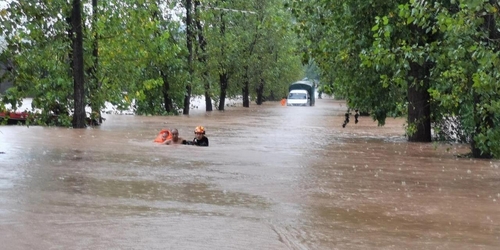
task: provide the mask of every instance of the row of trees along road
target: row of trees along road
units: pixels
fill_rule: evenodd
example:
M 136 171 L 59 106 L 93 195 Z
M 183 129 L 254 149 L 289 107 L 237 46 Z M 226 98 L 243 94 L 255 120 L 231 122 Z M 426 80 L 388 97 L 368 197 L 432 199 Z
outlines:
M 409 0 L 311 0 L 307 1 L 290 1 L 289 5 L 298 21 L 297 31 L 300 35 L 306 50 L 322 70 L 322 81 L 328 83 L 324 88 L 326 92 L 343 96 L 351 107 L 369 112 L 380 125 L 384 124 L 386 117 L 407 115 L 406 131 L 410 142 L 429 142 L 433 140 L 451 140 L 470 143 L 472 156 L 484 158 L 500 157 L 500 56 L 500 33 L 497 25 L 500 20 L 500 7 L 498 1 L 488 0 L 441 0 L 431 1 Z
M 10 75 L 16 85 L 1 99 L 15 107 L 23 96 L 33 96 L 33 106 L 42 110 L 47 118 L 42 123 L 52 122 L 77 128 L 84 127 L 84 105 L 92 106 L 92 116 L 98 117 L 105 101 L 127 105 L 135 99 L 137 114 L 174 114 L 179 107 L 188 114 L 191 95 L 205 95 L 207 111 L 212 111 L 212 99 L 223 111 L 225 98 L 242 94 L 244 106 L 248 107 L 253 97 L 259 105 L 266 99 L 280 98 L 285 94 L 289 83 L 300 77 L 300 62 L 315 62 L 321 70 L 322 91 L 344 97 L 350 107 L 368 112 L 382 126 L 387 117 L 407 116 L 407 133 L 409 141 L 453 140 L 470 144 L 473 157 L 500 157 L 499 47 L 500 35 L 497 28 L 500 6 L 494 0 L 452 1 L 390 0 L 208 0 L 173 0 L 169 1 L 149 0 L 73 0 L 69 5 L 67 0 L 18 0 L 10 3 L 8 8 L 0 11 L 0 32 L 7 38 L 8 48 L 1 55 L 0 60 L 11 60 L 15 66 Z M 71 118 L 62 112 L 55 121 L 49 119 L 50 110 L 72 109 L 75 115 Z
M 191 97 L 204 95 L 206 100 L 206 111 L 212 111 L 212 100 L 217 104 L 216 109 L 224 110 L 226 97 L 243 96 L 243 105 L 248 108 L 252 99 L 259 105 L 264 101 L 280 99 L 287 93 L 289 83 L 301 78 L 303 74 L 300 55 L 296 50 L 298 38 L 294 31 L 291 13 L 283 8 L 283 0 L 170 0 L 54 0 L 50 1 L 34 0 L 9 1 L 8 6 L 0 11 L 0 34 L 6 38 L 8 46 L 0 56 L 0 61 L 9 61 L 15 66 L 7 76 L 15 83 L 2 98 L 2 104 L 10 103 L 15 109 L 24 97 L 33 97 L 32 106 L 42 112 L 34 122 L 44 125 L 58 125 L 84 128 L 86 118 L 101 119 L 101 111 L 106 101 L 126 108 L 134 99 L 137 114 L 149 114 L 156 115 L 175 114 L 182 109 L 184 114 L 189 114 Z M 93 109 L 88 118 L 85 109 L 87 105 Z

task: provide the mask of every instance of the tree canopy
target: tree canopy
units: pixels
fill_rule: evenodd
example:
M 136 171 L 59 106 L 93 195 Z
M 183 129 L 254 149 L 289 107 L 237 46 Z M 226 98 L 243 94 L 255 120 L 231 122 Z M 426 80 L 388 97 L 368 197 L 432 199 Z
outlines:
M 499 69 L 496 64 L 499 58 L 499 34 L 496 24 L 499 20 L 499 6 L 497 1 L 429 1 L 412 0 L 406 1 L 357 0 L 339 1 L 314 0 L 310 1 L 290 1 L 290 5 L 299 22 L 298 31 L 305 45 L 306 59 L 313 58 L 319 65 L 326 92 L 344 97 L 350 107 L 370 112 L 373 118 L 383 125 L 386 117 L 407 115 L 407 134 L 410 140 L 423 141 L 430 140 L 431 125 L 434 140 L 444 140 L 470 143 L 473 157 L 500 157 L 499 101 Z
M 82 101 L 93 110 L 86 115 L 90 117 L 98 116 L 106 101 L 116 105 L 127 106 L 133 103 L 137 114 L 167 115 L 176 113 L 185 107 L 192 95 L 203 95 L 222 103 L 217 109 L 224 109 L 224 98 L 242 95 L 243 82 L 248 82 L 249 91 L 245 94 L 256 101 L 259 92 L 263 99 L 284 96 L 288 83 L 301 78 L 299 54 L 295 51 L 297 39 L 292 29 L 290 13 L 283 9 L 281 1 L 202 1 L 180 0 L 174 1 L 144 0 L 140 1 L 120 0 L 82 0 L 80 4 L 83 39 L 84 96 Z M 75 112 L 73 55 L 77 52 L 73 44 L 76 34 L 73 30 L 73 5 L 64 0 L 44 1 L 19 0 L 10 2 L 0 13 L 0 34 L 6 38 L 8 47 L 1 55 L 2 60 L 11 60 L 15 66 L 11 74 L 6 74 L 15 84 L 2 97 L 2 103 L 10 103 L 15 109 L 24 97 L 33 97 L 33 108 L 42 111 L 34 122 L 39 124 L 71 126 L 71 116 Z M 192 20 L 188 28 L 187 12 Z
M 406 116 L 406 134 L 409 141 L 425 142 L 442 140 L 469 143 L 473 157 L 500 157 L 499 47 L 500 33 L 497 27 L 500 5 L 494 0 L 469 1 L 445 0 L 430 1 L 412 0 L 234 0 L 166 0 L 73 0 L 71 4 L 64 0 L 20 0 L 10 2 L 0 13 L 0 35 L 6 38 L 7 48 L 0 53 L 0 60 L 12 62 L 13 69 L 2 77 L 9 77 L 14 84 L 1 98 L 2 104 L 9 103 L 15 108 L 24 97 L 33 97 L 33 108 L 42 111 L 32 122 L 39 124 L 81 127 L 75 124 L 75 116 L 83 105 L 92 107 L 87 117 L 98 118 L 105 102 L 126 106 L 133 103 L 137 114 L 156 115 L 189 114 L 191 96 L 205 96 L 207 111 L 212 111 L 212 99 L 219 110 L 224 110 L 226 97 L 242 96 L 245 108 L 254 100 L 258 105 L 267 100 L 278 100 L 285 96 L 290 83 L 307 75 L 319 78 L 321 91 L 345 99 L 349 108 L 369 113 L 382 126 L 388 117 Z M 78 41 L 81 26 L 81 47 Z M 78 93 L 83 86 L 83 96 Z

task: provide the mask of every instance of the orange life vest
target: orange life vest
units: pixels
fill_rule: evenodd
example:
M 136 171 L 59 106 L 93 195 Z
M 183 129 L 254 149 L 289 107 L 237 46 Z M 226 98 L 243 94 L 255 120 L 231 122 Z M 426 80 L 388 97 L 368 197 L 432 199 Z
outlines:
M 162 129 L 159 133 L 154 141 L 154 142 L 161 143 L 165 142 L 167 140 L 171 140 L 172 138 L 172 134 L 170 130 L 166 129 Z M 166 133 L 166 137 L 165 135 Z

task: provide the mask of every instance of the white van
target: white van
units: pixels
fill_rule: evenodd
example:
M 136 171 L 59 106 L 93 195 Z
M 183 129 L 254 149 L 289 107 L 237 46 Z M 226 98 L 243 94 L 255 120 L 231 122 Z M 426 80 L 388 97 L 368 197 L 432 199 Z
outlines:
M 295 90 L 291 90 L 289 93 L 287 100 L 287 106 L 310 106 L 310 98 L 309 94 L 307 90 L 297 89 Z

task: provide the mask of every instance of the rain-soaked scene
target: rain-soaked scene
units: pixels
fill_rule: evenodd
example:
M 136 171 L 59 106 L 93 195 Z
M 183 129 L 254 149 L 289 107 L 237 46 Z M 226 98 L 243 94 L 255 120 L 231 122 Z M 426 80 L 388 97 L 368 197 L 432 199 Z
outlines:
M 225 112 L 194 110 L 187 116 L 157 116 L 105 115 L 106 120 L 101 126 L 82 129 L 30 126 L 0 126 L 0 241 L 3 249 L 500 249 L 500 164 L 498 160 L 485 160 L 457 157 L 469 152 L 468 145 L 425 143 L 409 143 L 404 136 L 404 119 L 387 119 L 386 126 L 380 127 L 370 117 L 361 117 L 356 125 L 353 120 L 343 129 L 345 106 L 343 102 L 327 98 L 316 100 L 315 107 L 285 107 L 274 101 L 245 108 L 239 106 L 228 107 Z M 197 125 L 204 127 L 211 146 L 163 145 L 152 142 L 160 130 L 177 128 L 182 138 L 192 140 Z

